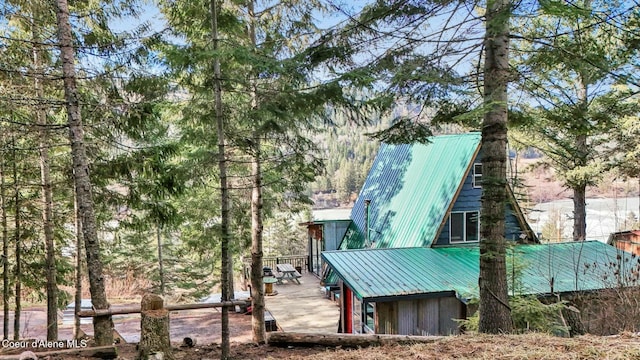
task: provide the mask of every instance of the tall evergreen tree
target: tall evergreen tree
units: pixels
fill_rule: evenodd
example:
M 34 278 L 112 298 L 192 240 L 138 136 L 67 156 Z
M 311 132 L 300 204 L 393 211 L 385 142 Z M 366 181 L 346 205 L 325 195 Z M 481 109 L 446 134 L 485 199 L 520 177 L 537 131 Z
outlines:
M 506 165 L 507 147 L 507 103 L 508 99 L 507 88 L 510 79 L 509 60 L 509 23 L 512 10 L 511 0 L 489 0 L 487 4 L 484 52 L 484 104 L 486 111 L 482 125 L 482 163 L 483 171 L 481 217 L 480 222 L 480 263 L 479 286 L 480 297 L 479 312 L 479 331 L 486 333 L 510 333 L 513 328 L 509 304 L 506 268 L 505 211 L 507 197 Z
M 36 123 L 39 128 L 39 144 L 42 196 L 42 216 L 46 253 L 46 276 L 47 282 L 46 286 L 47 298 L 47 340 L 53 341 L 58 339 L 58 293 L 57 272 L 54 239 L 53 208 L 53 200 L 49 153 L 49 135 L 47 127 L 47 117 L 46 108 L 43 103 L 44 99 L 43 72 L 42 59 L 44 53 L 40 48 L 41 41 L 36 23 L 39 18 L 35 18 L 32 30 L 33 36 L 33 66 L 35 71 L 33 75 L 35 92 L 38 105 L 35 110 Z M 32 13 L 37 14 L 38 10 Z
M 227 179 L 227 167 L 225 133 L 222 98 L 222 78 L 221 71 L 220 60 L 217 56 L 214 60 L 213 69 L 214 73 L 213 88 L 215 103 L 215 118 L 217 139 L 218 161 L 218 167 L 220 186 L 220 209 L 221 219 L 220 223 L 221 245 L 221 276 L 222 292 L 221 297 L 223 301 L 228 301 L 234 297 L 233 291 L 233 276 L 231 271 L 232 267 L 232 254 L 229 247 L 231 241 L 230 224 L 230 202 L 229 189 Z M 230 348 L 230 339 L 228 307 L 223 307 L 221 317 L 222 351 L 221 358 L 226 360 L 229 356 Z M 211 32 L 213 47 L 214 52 L 219 50 L 218 19 L 219 8 L 218 1 L 214 0 L 210 0 Z
M 84 130 L 81 115 L 75 66 L 76 58 L 74 51 L 68 4 L 66 0 L 56 0 L 56 7 L 57 24 L 64 83 L 65 97 L 73 162 L 73 173 L 79 210 L 82 216 L 82 227 L 87 259 L 91 297 L 93 306 L 97 309 L 107 309 L 109 305 L 106 294 L 103 272 L 103 265 L 101 259 L 92 192 L 92 187 L 89 176 L 89 169 L 84 140 Z M 100 345 L 110 345 L 113 341 L 113 324 L 111 316 L 94 317 L 94 332 L 96 343 Z
M 588 186 L 595 185 L 605 170 L 607 147 L 611 140 L 610 134 L 617 120 L 636 111 L 625 99 L 630 95 L 611 86 L 620 80 L 619 72 L 629 65 L 630 55 L 624 48 L 622 40 L 626 31 L 620 24 L 625 23 L 629 10 L 628 5 L 615 1 L 586 0 L 564 5 L 553 3 L 544 3 L 541 8 L 535 10 L 541 15 L 533 17 L 522 17 L 516 20 L 521 35 L 515 43 L 515 54 L 513 62 L 520 75 L 517 86 L 532 102 L 514 105 L 522 113 L 521 124 L 530 139 L 527 145 L 538 148 L 545 156 L 544 163 L 555 169 L 566 187 L 571 190 L 574 204 L 573 217 L 573 239 L 577 241 L 586 240 L 586 191 Z
M 18 158 L 16 155 L 16 143 L 14 138 L 12 138 L 12 164 L 14 199 L 14 243 L 15 249 L 14 253 L 15 259 L 15 263 L 13 275 L 14 277 L 14 288 L 15 304 L 14 315 L 13 338 L 15 341 L 19 341 L 20 334 L 22 302 L 22 285 L 23 281 L 22 262 L 22 241 L 21 205 L 21 201 L 20 188 L 18 182 L 19 175 L 18 172 Z
M 225 134 L 231 149 L 227 155 L 227 164 L 235 164 L 233 188 L 238 195 L 246 188 L 252 189 L 254 243 L 252 253 L 257 258 L 262 256 L 260 226 L 265 208 L 260 206 L 263 189 L 272 189 L 264 202 L 270 207 L 286 196 L 274 195 L 287 193 L 288 200 L 281 205 L 302 200 L 303 183 L 312 179 L 319 163 L 308 154 L 313 145 L 305 136 L 314 126 L 313 118 L 324 113 L 324 104 L 328 102 L 344 103 L 344 95 L 338 79 L 327 84 L 310 85 L 310 74 L 316 63 L 327 59 L 322 53 L 326 48 L 326 43 L 305 49 L 303 38 L 299 35 L 303 28 L 309 27 L 309 15 L 316 4 L 302 2 L 293 4 L 278 3 L 264 9 L 255 9 L 247 18 L 244 9 L 225 2 L 219 12 L 219 48 L 214 54 L 221 60 L 222 90 L 227 96 L 222 97 L 225 114 Z M 201 99 L 215 94 L 202 92 L 203 85 L 209 90 L 216 79 L 199 69 L 212 69 L 214 62 L 197 54 L 210 51 L 211 44 L 202 39 L 210 39 L 210 30 L 209 19 L 198 18 L 198 26 L 194 26 L 192 17 L 186 24 L 184 14 L 198 13 L 195 9 L 207 9 L 198 3 L 180 4 L 166 9 L 169 19 L 176 30 L 187 36 L 189 44 L 181 47 L 179 56 L 177 49 L 167 52 L 170 62 L 179 79 L 189 90 L 195 106 L 183 111 L 184 115 L 197 115 L 204 129 L 210 119 L 215 119 L 214 112 Z M 262 287 L 262 267 L 257 259 L 253 265 L 253 307 L 255 330 L 254 341 L 265 342 L 264 319 L 260 317 L 260 296 L 256 294 Z M 202 151 L 215 148 L 216 143 L 199 140 Z M 248 159 L 255 165 L 251 172 L 240 165 Z M 191 129 L 182 127 L 182 134 L 185 139 L 192 137 Z M 255 31 L 255 38 L 250 34 Z
M 47 338 L 51 340 L 57 339 L 58 290 L 56 273 L 62 264 L 57 262 L 55 245 L 54 228 L 60 226 L 53 221 L 53 181 L 49 171 L 53 162 L 49 159 L 51 131 L 57 127 L 48 124 L 48 120 L 55 108 L 50 83 L 52 61 L 46 45 L 47 41 L 42 34 L 47 34 L 52 27 L 45 21 L 52 18 L 46 11 L 42 11 L 45 5 L 28 2 L 14 1 L 2 16 L 13 26 L 2 28 L 3 38 L 4 69 L 1 79 L 4 90 L 0 103 L 4 116 L 3 120 L 14 124 L 4 127 L 6 134 L 3 148 L 7 150 L 17 145 L 13 181 L 13 200 L 9 200 L 10 195 L 5 191 L 5 225 L 9 225 L 7 203 L 17 199 L 22 208 L 14 210 L 15 221 L 13 226 L 15 245 L 14 256 L 21 261 L 15 263 L 16 272 L 20 276 L 14 287 L 32 289 L 40 294 L 43 288 L 47 299 Z M 10 281 L 9 268 L 5 270 L 6 281 L 4 295 L 9 302 Z M 16 292 L 16 317 L 21 318 L 21 294 Z M 9 266 L 9 244 L 5 243 L 5 255 Z M 19 332 L 20 320 L 14 322 L 14 335 Z M 35 188 L 33 179 L 41 177 L 41 186 Z M 4 233 L 9 242 L 9 229 L 5 226 Z M 8 336 L 8 318 L 5 322 L 5 336 Z M 40 210 L 40 221 L 34 214 Z M 34 170 L 39 167 L 41 172 L 37 175 Z M 5 140 L 12 137 L 11 145 Z M 37 152 L 40 158 L 39 163 L 35 156 Z
M 485 13 L 480 16 L 476 10 L 468 11 L 465 2 L 449 2 L 379 1 L 365 7 L 349 25 L 340 28 L 354 52 L 366 61 L 360 72 L 375 77 L 387 86 L 381 99 L 388 99 L 384 95 L 392 94 L 406 102 L 415 105 L 415 110 L 398 116 L 389 128 L 373 135 L 380 140 L 393 143 L 428 142 L 428 138 L 441 123 L 461 123 L 474 129 L 482 125 L 483 166 L 483 189 L 481 214 L 480 269 L 480 331 L 489 333 L 508 332 L 512 329 L 507 293 L 506 268 L 505 262 L 504 215 L 506 200 L 507 86 L 510 80 L 509 60 L 509 22 L 513 4 L 507 0 L 487 1 Z M 480 47 L 483 51 L 484 71 L 472 71 L 466 76 L 460 76 L 461 64 L 468 62 L 480 64 Z M 483 44 L 472 35 L 477 28 L 484 19 L 485 34 Z M 477 89 L 483 87 L 483 102 L 478 104 Z M 434 29 L 430 24 L 437 20 L 445 25 Z M 371 55 L 370 48 L 377 49 Z

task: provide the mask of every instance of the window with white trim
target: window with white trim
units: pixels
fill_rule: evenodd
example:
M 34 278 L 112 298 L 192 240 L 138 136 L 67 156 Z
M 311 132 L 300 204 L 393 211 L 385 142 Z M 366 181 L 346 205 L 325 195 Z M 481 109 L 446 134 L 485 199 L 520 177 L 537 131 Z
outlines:
M 475 242 L 479 241 L 479 211 L 471 211 L 467 212 L 451 212 L 449 224 L 450 226 L 450 243 Z
M 473 171 L 472 182 L 473 188 L 481 188 L 482 184 L 482 164 L 480 163 L 474 163 L 473 166 Z

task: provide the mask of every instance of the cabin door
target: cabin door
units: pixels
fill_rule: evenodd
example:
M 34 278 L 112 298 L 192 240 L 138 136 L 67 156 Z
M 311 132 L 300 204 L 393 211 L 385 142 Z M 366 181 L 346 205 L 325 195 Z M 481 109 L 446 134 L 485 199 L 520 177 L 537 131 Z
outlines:
M 322 274 L 322 261 L 321 254 L 324 250 L 324 246 L 323 233 L 322 225 L 317 224 L 309 226 L 309 240 L 310 244 L 309 255 L 310 261 L 309 268 L 310 266 L 310 271 L 319 276 L 323 275 Z

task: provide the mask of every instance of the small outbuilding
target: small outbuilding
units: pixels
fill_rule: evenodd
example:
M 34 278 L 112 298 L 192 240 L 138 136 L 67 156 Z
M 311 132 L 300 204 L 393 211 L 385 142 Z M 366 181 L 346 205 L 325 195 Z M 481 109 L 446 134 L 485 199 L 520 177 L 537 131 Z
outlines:
M 325 251 L 336 250 L 345 233 L 351 222 L 350 218 L 351 208 L 337 208 L 333 209 L 324 209 L 314 210 L 312 214 L 313 220 L 299 224 L 307 227 L 308 241 L 308 252 L 309 256 L 308 267 L 308 271 L 318 276 L 322 275 L 322 271 L 324 264 L 321 254 Z
M 638 255 L 640 255 L 640 230 L 630 230 L 628 231 L 624 231 L 612 233 L 609 237 L 607 243 L 614 246 L 619 249 L 628 252 Z

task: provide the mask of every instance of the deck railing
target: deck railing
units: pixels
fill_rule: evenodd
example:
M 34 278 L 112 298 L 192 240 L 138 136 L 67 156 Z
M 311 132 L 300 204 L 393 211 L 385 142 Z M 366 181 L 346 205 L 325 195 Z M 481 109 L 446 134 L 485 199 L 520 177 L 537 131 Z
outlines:
M 277 264 L 282 264 L 287 263 L 293 265 L 300 272 L 308 272 L 308 263 L 309 259 L 307 255 L 285 255 L 281 256 L 267 256 L 263 257 L 263 267 L 269 267 L 275 272 Z M 243 258 L 243 278 L 242 289 L 246 291 L 250 283 L 251 259 Z
M 300 269 L 305 273 L 308 269 L 308 256 L 304 255 L 284 255 L 286 256 L 268 257 L 263 257 L 263 266 L 268 266 L 275 270 L 277 264 L 289 263 L 295 267 L 300 270 Z
M 308 255 L 284 255 L 282 256 L 267 256 L 263 257 L 263 267 L 269 267 L 275 270 L 277 264 L 281 264 L 288 263 L 304 272 L 308 271 Z M 245 258 L 244 261 L 245 266 L 250 266 L 250 259 Z

